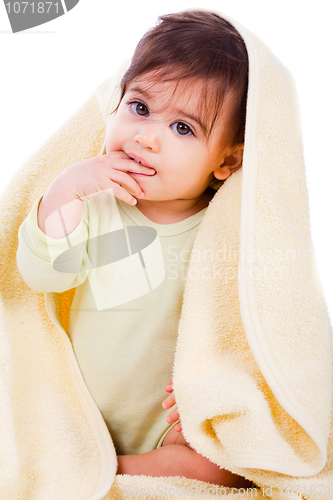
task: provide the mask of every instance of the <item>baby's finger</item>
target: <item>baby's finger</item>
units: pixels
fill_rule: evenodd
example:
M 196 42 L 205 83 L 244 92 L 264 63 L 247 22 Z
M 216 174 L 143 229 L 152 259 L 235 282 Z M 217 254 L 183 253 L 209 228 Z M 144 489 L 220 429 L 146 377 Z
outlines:
M 106 154 L 101 156 L 103 156 L 106 158 L 111 158 L 111 159 L 115 158 L 128 159 L 129 157 L 121 150 L 117 151 L 112 151 L 108 153 L 104 153 Z
M 124 158 L 119 158 L 109 157 L 105 154 L 105 159 L 112 167 L 115 170 L 131 173 L 138 173 L 147 175 L 152 176 L 150 175 L 155 175 L 156 171 L 154 168 L 146 166 L 129 158 L 130 157 Z
M 177 407 L 176 409 L 169 413 L 166 418 L 166 421 L 171 424 L 175 422 L 179 419 L 179 412 Z
M 180 432 L 182 431 L 182 427 L 181 422 L 178 422 L 174 427 L 176 431 Z
M 172 407 L 175 403 L 175 396 L 173 391 L 162 403 L 162 407 L 165 409 L 168 409 Z
M 165 388 L 165 391 L 168 392 L 173 392 L 173 381 L 171 378 L 171 380 Z
M 109 192 L 126 203 L 133 206 L 137 203 L 137 202 L 136 198 L 129 193 L 124 187 L 116 182 L 111 181 L 112 187 L 103 191 L 108 192 Z M 135 195 L 139 198 L 141 198 L 144 196 L 140 193 L 139 195 Z

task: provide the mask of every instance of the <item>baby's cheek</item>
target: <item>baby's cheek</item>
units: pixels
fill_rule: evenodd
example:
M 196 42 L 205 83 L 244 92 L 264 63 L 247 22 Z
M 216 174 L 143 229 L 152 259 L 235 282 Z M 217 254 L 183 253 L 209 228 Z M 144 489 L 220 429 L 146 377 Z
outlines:
M 106 153 L 111 153 L 109 152 L 113 151 L 112 146 L 113 146 L 113 142 L 112 138 L 111 129 L 107 129 L 106 134 L 105 142 L 106 144 L 105 150 L 106 148 Z
M 120 124 L 117 127 L 117 117 L 112 118 L 108 117 L 106 132 L 106 152 L 110 154 L 110 152 L 122 150 L 123 141 Z

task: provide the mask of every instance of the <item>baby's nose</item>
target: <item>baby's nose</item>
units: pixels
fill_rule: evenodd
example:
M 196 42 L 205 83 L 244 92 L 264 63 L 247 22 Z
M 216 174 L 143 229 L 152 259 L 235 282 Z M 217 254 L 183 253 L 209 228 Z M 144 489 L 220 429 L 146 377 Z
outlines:
M 143 126 L 141 126 L 134 138 L 136 142 L 140 144 L 142 147 L 150 149 L 155 152 L 160 149 L 160 140 L 158 128 L 153 124 L 146 124 Z

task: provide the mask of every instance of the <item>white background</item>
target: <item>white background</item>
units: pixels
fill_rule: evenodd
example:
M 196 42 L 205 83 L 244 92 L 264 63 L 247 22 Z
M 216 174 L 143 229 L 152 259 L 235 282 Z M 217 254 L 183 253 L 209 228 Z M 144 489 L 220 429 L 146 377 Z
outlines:
M 187 0 L 149 1 L 80 0 L 79 4 L 67 14 L 46 24 L 12 35 L 4 4 L 0 3 L 0 42 L 1 46 L 0 113 L 1 146 L 0 151 L 0 194 L 4 191 L 12 176 L 29 157 L 86 99 L 96 87 L 111 75 L 125 59 L 131 57 L 136 44 L 147 29 L 154 25 L 159 15 L 189 8 L 202 8 L 216 10 L 238 21 L 257 34 L 293 73 L 298 91 L 300 103 L 313 241 L 315 246 L 318 266 L 330 313 L 333 321 L 333 238 L 332 234 L 333 196 L 332 126 L 333 106 L 332 92 L 333 86 L 332 55 L 333 44 L 332 31 L 332 19 L 333 9 L 331 0 L 318 0 L 314 2 L 306 0 L 203 0 L 191 1 Z

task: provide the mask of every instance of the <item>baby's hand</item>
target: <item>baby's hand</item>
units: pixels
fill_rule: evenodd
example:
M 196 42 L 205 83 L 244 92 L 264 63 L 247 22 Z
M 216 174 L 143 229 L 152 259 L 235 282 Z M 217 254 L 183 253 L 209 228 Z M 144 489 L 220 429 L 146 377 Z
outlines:
M 165 391 L 171 393 L 167 398 L 163 401 L 162 406 L 164 409 L 170 409 L 175 403 L 175 397 L 173 388 L 173 384 L 172 379 L 166 387 L 165 386 Z M 179 419 L 179 412 L 177 406 L 174 410 L 167 415 L 166 420 L 168 423 L 172 424 L 175 422 Z M 174 427 L 176 431 L 180 432 L 182 431 L 182 427 L 180 422 L 178 422 Z
M 154 175 L 156 171 L 133 160 L 122 151 L 115 151 L 107 154 L 86 159 L 69 166 L 51 182 L 40 203 L 37 216 L 38 220 L 38 225 L 44 233 L 53 238 L 62 238 L 73 231 L 80 222 L 83 202 L 98 195 L 107 193 L 115 196 L 130 205 L 136 205 L 136 198 L 144 198 L 144 192 L 131 174 L 138 173 L 149 175 Z M 62 219 L 58 214 L 60 208 L 62 212 Z
M 72 191 L 76 198 L 85 201 L 97 195 L 107 193 L 111 191 L 116 197 L 131 205 L 136 203 L 136 198 L 140 199 L 144 197 L 144 192 L 134 178 L 129 174 L 138 173 L 148 175 L 154 175 L 156 172 L 153 168 L 147 167 L 135 161 L 129 157 L 122 151 L 114 151 L 109 153 L 81 161 L 66 168 L 60 175 L 65 186 Z

